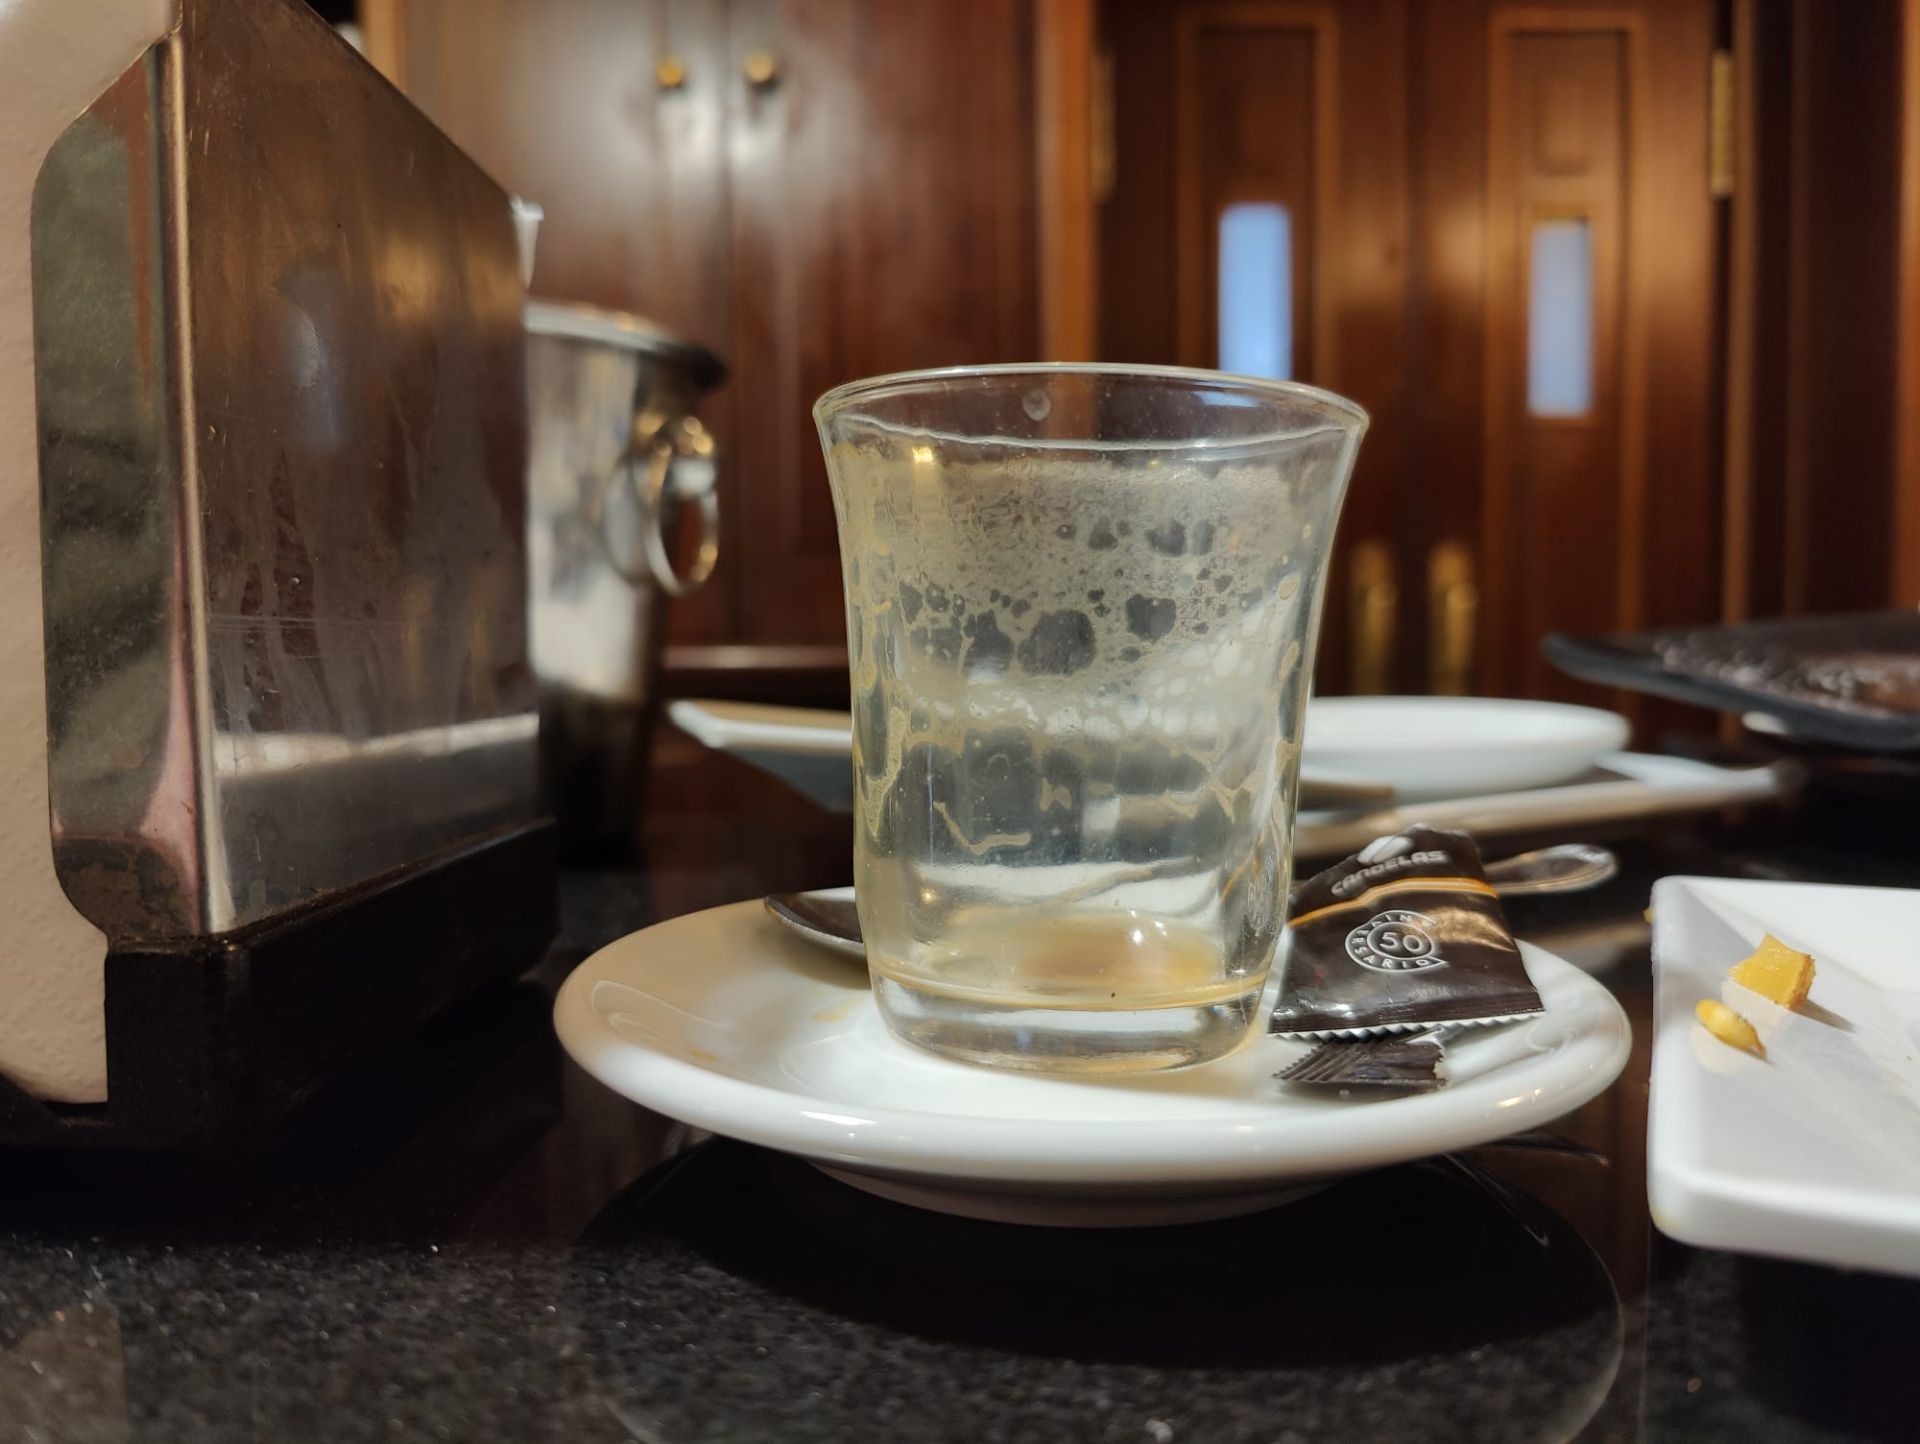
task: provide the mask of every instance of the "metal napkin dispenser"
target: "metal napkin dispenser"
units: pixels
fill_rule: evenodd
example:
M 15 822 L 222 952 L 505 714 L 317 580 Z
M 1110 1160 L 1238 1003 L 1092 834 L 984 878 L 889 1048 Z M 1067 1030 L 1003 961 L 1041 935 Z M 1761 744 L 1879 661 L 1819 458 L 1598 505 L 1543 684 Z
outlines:
M 491 883 L 462 905 L 480 935 L 536 947 L 552 924 L 551 857 L 526 839 L 537 829 L 537 695 L 526 635 L 524 346 L 519 242 L 507 194 L 297 0 L 180 0 L 176 27 L 76 120 L 49 153 L 33 192 L 32 278 L 41 468 L 48 766 L 55 871 L 67 896 L 122 955 L 192 955 L 197 939 L 243 940 L 367 892 L 438 876 L 443 911 L 477 867 Z M 396 1010 L 412 1016 L 459 987 L 460 974 L 508 966 L 467 960 L 394 964 L 435 975 Z M 109 1109 L 135 1080 L 116 1062 L 115 958 L 108 957 Z M 406 944 L 417 959 L 449 935 L 424 917 Z M 289 1005 L 330 982 L 317 959 Z M 359 989 L 370 985 L 363 959 L 337 959 Z M 121 989 L 152 1003 L 153 972 Z

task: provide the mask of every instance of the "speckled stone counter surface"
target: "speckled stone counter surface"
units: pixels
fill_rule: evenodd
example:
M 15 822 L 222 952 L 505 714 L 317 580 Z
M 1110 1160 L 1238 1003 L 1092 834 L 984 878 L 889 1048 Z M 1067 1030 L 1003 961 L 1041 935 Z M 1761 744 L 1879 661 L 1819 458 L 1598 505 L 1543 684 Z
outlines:
M 220 1157 L 127 1162 L 0 1153 L 0 1441 L 989 1441 L 1738 1440 L 1913 1439 L 1920 1392 L 1920 1284 L 1685 1249 L 1652 1232 L 1643 1190 L 1649 981 L 1643 906 L 1653 876 L 1687 870 L 1914 882 L 1913 862 L 1880 854 L 1865 874 L 1786 824 L 1739 832 L 1673 827 L 1629 847 L 1627 874 L 1599 893 L 1514 907 L 1515 929 L 1594 971 L 1625 1003 L 1640 1041 L 1611 1092 L 1547 1130 L 1460 1157 L 1375 1173 L 1254 1218 L 1168 1230 L 1054 1233 L 926 1215 L 843 1187 L 799 1162 L 688 1131 L 608 1094 L 563 1060 L 546 1019 L 550 989 L 593 945 L 658 918 L 767 891 L 845 881 L 846 828 L 798 807 L 742 804 L 719 817 L 662 819 L 638 866 L 568 875 L 563 939 L 532 979 L 471 1002 L 259 1146 Z

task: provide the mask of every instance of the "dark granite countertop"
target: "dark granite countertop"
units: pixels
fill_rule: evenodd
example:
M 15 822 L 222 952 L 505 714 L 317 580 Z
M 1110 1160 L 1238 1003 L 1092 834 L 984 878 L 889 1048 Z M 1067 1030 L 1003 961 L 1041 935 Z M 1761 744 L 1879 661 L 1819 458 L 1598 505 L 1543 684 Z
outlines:
M 1515 929 L 1590 969 L 1618 993 L 1639 1035 L 1627 1072 L 1608 1094 L 1542 1132 L 1450 1159 L 1376 1172 L 1254 1218 L 1165 1230 L 1055 1232 L 927 1215 L 850 1190 L 792 1159 L 696 1134 L 614 1097 L 564 1061 L 547 1021 L 549 991 L 591 947 L 647 921 L 775 889 L 845 881 L 845 825 L 797 807 L 740 804 L 718 819 L 663 816 L 639 866 L 567 875 L 563 936 L 534 978 L 474 1000 L 283 1130 L 270 1148 L 218 1158 L 137 1162 L 0 1153 L 0 1441 L 457 1440 L 993 1441 L 1780 1440 L 1911 1439 L 1920 1349 L 1920 1283 L 1693 1250 L 1662 1239 L 1649 1226 L 1644 1184 L 1649 976 L 1643 906 L 1651 878 L 1674 870 L 1914 881 L 1913 857 L 1878 855 L 1865 869 L 1789 824 L 1745 832 L 1673 826 L 1628 847 L 1626 874 L 1600 893 L 1515 906 Z

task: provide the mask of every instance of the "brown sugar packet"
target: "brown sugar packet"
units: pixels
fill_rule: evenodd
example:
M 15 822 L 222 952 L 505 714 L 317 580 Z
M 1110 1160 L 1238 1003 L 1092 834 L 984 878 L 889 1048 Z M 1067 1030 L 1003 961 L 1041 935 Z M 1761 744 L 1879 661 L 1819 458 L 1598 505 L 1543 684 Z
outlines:
M 1464 834 L 1417 825 L 1377 840 L 1361 852 L 1306 881 L 1292 896 L 1289 950 L 1269 1031 L 1279 1036 L 1345 1038 L 1429 1029 L 1444 1023 L 1485 1024 L 1509 1021 L 1544 1011 L 1541 999 L 1529 978 L 1493 888 L 1485 881 L 1477 846 Z
M 1321 1043 L 1275 1076 L 1281 1081 L 1337 1090 L 1344 1095 L 1351 1090 L 1409 1093 L 1435 1091 L 1449 1082 L 1443 1068 L 1445 1039 L 1460 1030 L 1455 1025 L 1416 1034 L 1332 1040 Z

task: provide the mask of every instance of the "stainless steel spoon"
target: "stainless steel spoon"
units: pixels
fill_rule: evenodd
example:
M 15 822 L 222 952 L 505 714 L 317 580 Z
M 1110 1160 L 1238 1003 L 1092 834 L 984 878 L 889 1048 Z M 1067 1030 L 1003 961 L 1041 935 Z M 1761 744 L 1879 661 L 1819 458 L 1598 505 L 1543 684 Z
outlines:
M 1610 850 L 1589 844 L 1562 844 L 1515 855 L 1486 864 L 1484 876 L 1502 898 L 1584 890 L 1600 885 L 1618 873 L 1618 861 Z M 851 896 L 829 896 L 818 893 L 776 893 L 765 898 L 766 909 L 775 917 L 814 943 L 857 957 L 865 956 L 856 907 Z
M 1485 864 L 1484 875 L 1500 896 L 1507 897 L 1586 890 L 1604 884 L 1619 872 L 1618 860 L 1610 850 L 1593 844 L 1571 843 L 1536 849 Z

